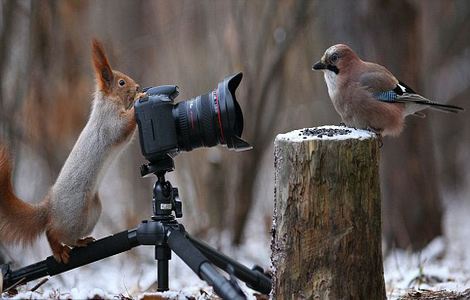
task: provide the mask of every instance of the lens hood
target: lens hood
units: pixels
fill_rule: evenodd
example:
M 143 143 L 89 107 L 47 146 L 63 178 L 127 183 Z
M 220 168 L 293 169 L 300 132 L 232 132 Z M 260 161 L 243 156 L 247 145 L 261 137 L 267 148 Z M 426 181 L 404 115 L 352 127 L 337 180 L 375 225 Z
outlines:
M 235 92 L 241 81 L 243 76 L 242 72 L 226 77 L 223 81 L 218 84 L 219 105 L 222 130 L 223 139 L 228 148 L 232 148 L 237 151 L 252 150 L 252 146 L 241 138 L 243 130 L 243 115 L 239 104 L 237 101 Z

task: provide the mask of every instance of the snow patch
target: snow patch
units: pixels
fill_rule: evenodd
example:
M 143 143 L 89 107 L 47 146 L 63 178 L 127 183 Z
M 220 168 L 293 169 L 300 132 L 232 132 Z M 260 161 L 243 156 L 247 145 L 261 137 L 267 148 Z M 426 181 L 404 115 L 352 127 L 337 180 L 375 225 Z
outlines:
M 322 126 L 311 128 L 307 128 L 295 130 L 287 133 L 277 135 L 276 140 L 285 140 L 295 142 L 302 142 L 308 140 L 340 140 L 357 139 L 362 140 L 375 138 L 376 134 L 370 131 L 361 129 L 357 129 L 349 127 L 331 125 Z
M 415 253 L 403 250 L 393 250 L 384 260 L 384 274 L 388 299 L 398 299 L 408 292 L 421 290 L 438 291 L 444 290 L 458 292 L 462 292 L 469 288 L 470 282 L 470 249 L 468 246 L 468 242 L 470 235 L 470 229 L 467 225 L 467 220 L 470 213 L 470 204 L 463 201 L 457 201 L 450 204 L 446 209 L 444 221 L 444 233 L 445 237 L 440 237 L 435 239 L 425 248 L 422 251 Z

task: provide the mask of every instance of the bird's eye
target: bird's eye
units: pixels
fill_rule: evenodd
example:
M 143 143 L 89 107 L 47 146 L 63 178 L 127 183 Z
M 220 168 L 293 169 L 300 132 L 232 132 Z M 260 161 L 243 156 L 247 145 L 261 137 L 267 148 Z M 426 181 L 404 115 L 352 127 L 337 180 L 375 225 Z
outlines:
M 120 87 L 121 85 L 121 87 L 124 86 L 126 84 L 125 80 L 121 79 L 120 79 L 118 83 Z
M 331 63 L 333 63 L 333 64 L 337 62 L 339 57 L 337 53 L 333 53 L 330 58 Z

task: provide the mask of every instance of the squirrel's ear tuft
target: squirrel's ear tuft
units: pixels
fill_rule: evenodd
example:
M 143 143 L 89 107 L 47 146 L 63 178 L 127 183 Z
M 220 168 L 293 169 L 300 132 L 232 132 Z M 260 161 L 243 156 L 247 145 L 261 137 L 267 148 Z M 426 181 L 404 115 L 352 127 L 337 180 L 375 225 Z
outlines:
M 100 89 L 105 92 L 110 92 L 112 87 L 113 79 L 113 73 L 106 56 L 102 44 L 98 40 L 94 39 L 92 41 L 92 57 L 96 80 Z

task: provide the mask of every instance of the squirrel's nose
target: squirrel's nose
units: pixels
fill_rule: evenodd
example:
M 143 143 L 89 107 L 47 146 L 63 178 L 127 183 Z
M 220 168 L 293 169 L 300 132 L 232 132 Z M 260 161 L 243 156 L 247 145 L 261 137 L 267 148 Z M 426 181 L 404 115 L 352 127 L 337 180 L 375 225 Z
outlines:
M 136 85 L 136 92 L 140 91 L 140 85 Z

